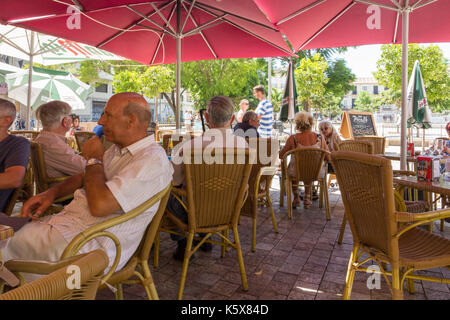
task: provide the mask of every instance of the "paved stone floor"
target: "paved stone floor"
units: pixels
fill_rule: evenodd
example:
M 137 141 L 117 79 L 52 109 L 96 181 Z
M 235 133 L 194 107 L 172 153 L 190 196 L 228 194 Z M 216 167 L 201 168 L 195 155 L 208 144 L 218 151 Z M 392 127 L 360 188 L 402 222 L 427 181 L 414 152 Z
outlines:
M 272 192 L 272 198 L 279 229 L 279 233 L 274 233 L 268 208 L 261 208 L 258 213 L 256 252 L 251 252 L 251 219 L 243 216 L 238 230 L 242 245 L 249 290 L 245 293 L 242 289 L 237 257 L 234 250 L 229 250 L 224 258 L 220 258 L 220 248 L 216 246 L 208 253 L 198 251 L 189 266 L 183 299 L 256 300 L 260 299 L 337 300 L 342 299 L 347 265 L 352 247 L 352 236 L 348 225 L 345 234 L 343 244 L 339 245 L 337 240 L 344 210 L 338 190 L 330 190 L 331 221 L 326 221 L 324 209 L 319 209 L 317 200 L 308 210 L 301 208 L 294 209 L 292 220 L 288 219 L 286 206 L 280 208 L 279 201 L 278 181 L 274 181 L 274 188 Z M 160 299 L 176 299 L 182 263 L 172 259 L 172 254 L 177 244 L 170 240 L 168 234 L 161 234 L 160 264 L 158 268 L 153 268 L 153 254 L 150 260 L 152 273 Z M 382 275 L 380 289 L 368 290 L 367 280 L 370 275 L 359 271 L 355 277 L 351 298 L 368 300 L 391 299 L 390 291 Z M 415 281 L 415 294 L 405 293 L 405 299 L 414 300 L 450 300 L 450 285 L 429 282 Z M 124 287 L 124 299 L 146 299 L 145 290 L 139 285 Z M 422 272 L 424 274 L 450 277 L 450 270 L 441 268 Z M 113 299 L 113 293 L 107 289 L 98 292 L 97 299 Z M 450 238 L 450 227 L 447 223 L 445 232 L 440 233 L 436 223 L 435 232 Z

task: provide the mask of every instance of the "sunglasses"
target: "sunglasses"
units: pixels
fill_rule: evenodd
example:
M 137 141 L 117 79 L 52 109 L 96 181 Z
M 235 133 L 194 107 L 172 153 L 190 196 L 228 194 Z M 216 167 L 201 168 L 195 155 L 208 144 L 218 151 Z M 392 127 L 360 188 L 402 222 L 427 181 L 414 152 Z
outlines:
M 320 128 L 320 131 L 324 131 L 330 128 L 331 127 L 324 127 Z

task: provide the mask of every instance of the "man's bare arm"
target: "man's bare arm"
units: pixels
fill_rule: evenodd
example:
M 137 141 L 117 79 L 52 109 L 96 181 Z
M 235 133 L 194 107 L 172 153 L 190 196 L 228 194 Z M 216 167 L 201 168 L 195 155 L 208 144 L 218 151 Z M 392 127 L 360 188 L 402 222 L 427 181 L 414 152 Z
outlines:
M 22 216 L 29 217 L 37 218 L 53 203 L 55 199 L 68 195 L 74 192 L 79 188 L 82 187 L 83 179 L 83 174 L 79 174 L 71 177 L 43 192 L 33 197 L 26 201 L 22 208 Z
M 109 189 L 106 184 L 106 177 L 105 177 L 103 165 L 99 164 L 95 164 L 86 167 L 86 173 L 84 179 L 84 185 L 87 197 L 90 212 L 93 216 L 102 217 L 107 216 L 122 209 L 119 204 Z
M 86 193 L 89 207 L 91 215 L 99 217 L 105 217 L 122 209 L 112 193 L 106 185 L 106 180 L 103 164 L 95 164 L 86 166 L 84 181 L 84 186 Z M 94 158 L 94 159 L 103 160 L 104 149 L 99 137 L 94 137 L 89 140 L 83 145 L 82 152 L 86 160 Z
M 0 173 L 0 190 L 2 190 L 16 188 L 20 187 L 22 185 L 26 170 L 26 168 L 22 166 L 12 166 L 12 167 L 5 168 L 7 169 L 2 173 Z

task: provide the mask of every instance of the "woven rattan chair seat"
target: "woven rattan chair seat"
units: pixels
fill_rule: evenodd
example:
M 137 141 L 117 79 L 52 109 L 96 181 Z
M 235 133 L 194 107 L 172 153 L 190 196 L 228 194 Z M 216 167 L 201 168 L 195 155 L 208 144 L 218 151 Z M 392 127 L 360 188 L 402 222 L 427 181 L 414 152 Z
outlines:
M 402 235 L 399 239 L 399 246 L 400 264 L 404 266 L 411 266 L 418 269 L 432 268 L 437 265 L 450 265 L 450 240 L 444 238 L 419 228 L 415 228 Z

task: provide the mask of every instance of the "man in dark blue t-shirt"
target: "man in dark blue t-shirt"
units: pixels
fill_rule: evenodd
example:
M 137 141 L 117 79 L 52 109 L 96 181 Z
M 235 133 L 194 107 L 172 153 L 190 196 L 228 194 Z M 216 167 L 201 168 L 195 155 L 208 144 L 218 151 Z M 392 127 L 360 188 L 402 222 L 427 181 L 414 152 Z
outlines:
M 4 211 L 8 201 L 14 189 L 19 187 L 22 185 L 28 163 L 30 148 L 30 143 L 26 138 L 9 134 L 8 130 L 14 121 L 16 116 L 16 109 L 13 103 L 4 99 L 0 99 L 0 212 Z

